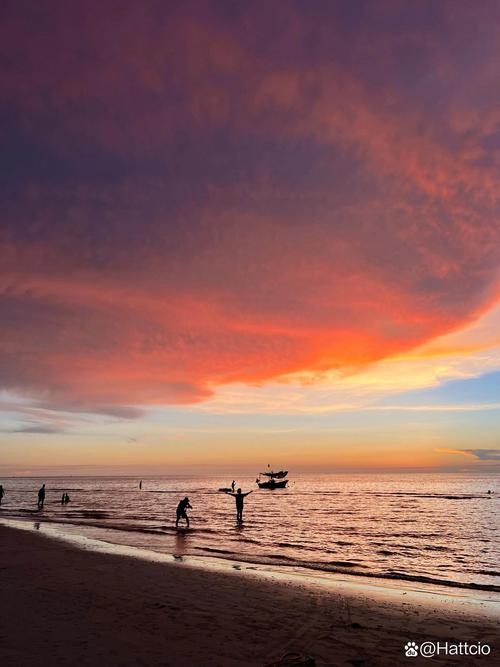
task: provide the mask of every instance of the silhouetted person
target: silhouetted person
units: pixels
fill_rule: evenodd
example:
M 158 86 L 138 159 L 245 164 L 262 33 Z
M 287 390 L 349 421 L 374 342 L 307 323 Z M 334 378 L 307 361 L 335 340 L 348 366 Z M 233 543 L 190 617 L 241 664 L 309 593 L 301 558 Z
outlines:
M 70 502 L 70 498 L 68 494 L 66 492 L 65 497 L 65 502 L 64 500 L 65 504 L 66 504 Z
M 61 499 L 61 504 L 64 505 L 66 501 L 66 495 L 67 494 L 63 493 Z
M 189 518 L 186 511 L 188 509 L 193 509 L 189 502 L 189 498 L 185 497 L 184 499 L 179 502 L 176 513 L 176 528 L 178 528 L 179 520 L 183 519 L 187 522 L 187 527 L 189 527 Z
M 252 491 L 242 494 L 241 488 L 238 488 L 237 493 L 231 493 L 227 494 L 234 497 L 236 501 L 237 517 L 237 522 L 243 522 L 243 516 L 244 498 L 249 495 Z
M 142 479 L 139 484 L 139 489 L 142 490 Z
M 44 504 L 45 496 L 45 485 L 44 483 L 40 489 L 39 488 L 38 495 L 38 509 L 39 509 L 43 508 Z
M 233 480 L 231 484 L 231 488 L 233 493 L 234 493 L 235 487 L 235 480 Z
M 3 488 L 3 485 L 0 485 L 0 505 L 5 494 L 5 492 Z

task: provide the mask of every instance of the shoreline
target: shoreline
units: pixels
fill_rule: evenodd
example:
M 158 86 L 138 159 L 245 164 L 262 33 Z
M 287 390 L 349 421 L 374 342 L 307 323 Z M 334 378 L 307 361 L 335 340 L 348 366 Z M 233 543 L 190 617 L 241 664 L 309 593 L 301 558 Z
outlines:
M 313 657 L 317 666 L 366 667 L 405 664 L 403 647 L 407 641 L 463 641 L 488 643 L 492 648 L 491 655 L 468 660 L 467 664 L 495 664 L 499 644 L 498 601 L 478 599 L 457 590 L 457 595 L 402 586 L 392 587 L 346 580 L 341 577 L 318 577 L 266 568 L 246 568 L 189 557 L 185 560 L 132 548 L 118 547 L 87 538 L 62 538 L 27 527 L 10 527 L 0 522 L 0 615 L 2 664 L 35 665 L 44 657 L 53 665 L 78 664 L 208 666 L 263 666 L 281 664 L 278 659 L 290 650 Z M 446 665 L 464 664 L 449 657 L 433 659 L 433 664 Z
M 43 533 L 55 539 L 64 540 L 80 548 L 89 548 L 100 552 L 128 556 L 156 562 L 182 563 L 189 566 L 226 571 L 230 568 L 262 575 L 275 573 L 295 580 L 320 581 L 324 584 L 340 582 L 357 587 L 409 592 L 427 595 L 462 597 L 473 603 L 482 601 L 490 603 L 492 611 L 500 618 L 500 587 L 492 585 L 464 584 L 450 580 L 440 580 L 400 573 L 396 576 L 381 575 L 330 569 L 318 567 L 308 567 L 297 564 L 263 562 L 212 555 L 178 555 L 173 552 L 166 554 L 152 548 L 139 547 L 111 542 L 105 539 L 107 530 L 123 531 L 125 529 L 89 524 L 80 524 L 67 521 L 41 520 L 19 518 L 13 519 L 0 517 L 0 524 L 23 530 L 38 532 L 43 524 Z M 102 531 L 102 537 L 89 537 L 83 534 L 64 530 L 67 526 L 85 529 L 87 527 Z M 171 532 L 178 533 L 173 527 Z

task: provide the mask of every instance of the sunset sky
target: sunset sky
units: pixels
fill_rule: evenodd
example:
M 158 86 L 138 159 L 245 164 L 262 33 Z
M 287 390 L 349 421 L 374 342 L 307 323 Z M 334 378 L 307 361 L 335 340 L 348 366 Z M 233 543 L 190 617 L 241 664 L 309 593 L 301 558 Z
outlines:
M 28 471 L 40 466 L 158 466 L 213 464 L 355 467 L 472 467 L 493 469 L 500 464 L 500 4 L 495 1 L 333 1 L 79 2 L 4 0 L 0 7 L 1 159 L 0 265 L 0 472 Z

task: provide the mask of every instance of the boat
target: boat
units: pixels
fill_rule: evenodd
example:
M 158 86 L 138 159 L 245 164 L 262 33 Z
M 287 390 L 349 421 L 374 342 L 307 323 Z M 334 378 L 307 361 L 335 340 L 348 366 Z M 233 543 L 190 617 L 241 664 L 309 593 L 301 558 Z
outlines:
M 270 464 L 268 464 L 268 471 L 259 473 L 259 477 L 255 480 L 260 489 L 268 489 L 270 490 L 286 488 L 288 483 L 288 479 L 286 479 L 288 472 L 287 470 L 282 470 L 275 472 L 270 469 Z M 264 481 L 261 481 L 261 477 L 265 477 Z
M 270 471 L 268 472 L 260 473 L 261 475 L 276 479 L 281 479 L 285 478 L 288 473 L 288 471 L 280 471 L 276 472 Z
M 288 481 L 287 479 L 277 481 L 273 478 L 262 482 L 256 479 L 259 488 L 264 489 L 268 489 L 272 490 L 280 488 L 286 488 Z

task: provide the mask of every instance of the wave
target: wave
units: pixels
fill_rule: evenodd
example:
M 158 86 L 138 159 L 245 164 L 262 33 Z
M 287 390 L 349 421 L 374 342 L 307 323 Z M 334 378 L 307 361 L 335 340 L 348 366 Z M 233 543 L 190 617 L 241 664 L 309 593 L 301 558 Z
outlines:
M 401 580 L 422 583 L 428 583 L 434 585 L 465 589 L 470 589 L 496 592 L 500 592 L 500 586 L 491 584 L 485 584 L 473 582 L 460 582 L 448 579 L 443 579 L 420 575 L 413 575 L 396 571 L 378 575 L 382 578 L 387 579 Z
M 236 555 L 235 553 L 229 550 L 225 550 L 212 547 L 194 547 L 194 549 L 199 550 L 206 552 L 213 553 L 218 553 L 232 556 Z
M 309 491 L 300 491 L 294 490 L 293 496 L 313 496 L 317 495 L 321 496 L 338 495 L 355 496 L 378 497 L 398 497 L 421 498 L 449 499 L 453 500 L 478 499 L 485 499 L 490 500 L 495 497 L 484 492 L 472 493 L 458 493 L 454 494 L 446 493 L 432 493 L 416 492 L 394 491 L 329 491 L 325 490 Z
M 77 512 L 76 516 L 83 516 L 81 517 L 86 518 L 105 519 L 110 517 L 109 513 L 103 511 L 97 510 L 80 510 L 79 515 Z
M 386 572 L 368 572 L 365 570 L 357 569 L 354 576 L 369 577 L 367 578 L 401 581 L 407 581 L 451 588 L 455 588 L 477 590 L 492 592 L 500 592 L 500 586 L 498 585 L 474 582 L 464 582 L 424 575 L 412 574 L 394 571 Z M 349 565 L 346 563 L 332 561 L 327 564 L 310 563 L 306 564 L 298 562 L 295 565 L 310 569 L 335 573 L 352 574 L 354 573 L 342 569 L 348 567 L 364 568 L 358 563 L 352 563 Z
M 301 549 L 308 548 L 304 546 L 306 545 L 301 544 L 285 542 L 278 542 L 276 546 L 277 546 L 281 548 L 292 548 Z
M 500 592 L 500 585 L 472 582 L 463 582 L 450 579 L 417 574 L 411 574 L 394 570 L 380 571 L 369 570 L 367 566 L 357 562 L 348 561 L 306 562 L 287 556 L 280 555 L 248 556 L 227 551 L 223 556 L 230 556 L 231 560 L 251 565 L 270 565 L 289 568 L 290 567 L 329 573 L 334 574 L 341 574 L 372 579 L 379 579 L 397 581 L 405 581 L 443 587 L 447 588 L 477 590 L 492 592 Z M 217 558 L 212 549 L 207 554 Z
M 328 564 L 329 565 L 336 567 L 345 567 L 349 568 L 354 567 L 365 568 L 366 566 L 359 563 L 360 562 L 342 561 L 329 561 Z
M 183 528 L 178 529 L 174 526 L 169 526 L 165 525 L 159 526 L 135 526 L 128 524 L 113 523 L 107 522 L 99 523 L 98 521 L 78 520 L 79 517 L 75 517 L 67 515 L 54 517 L 45 517 L 37 510 L 22 510 L 27 514 L 34 514 L 33 519 L 40 523 L 60 525 L 67 525 L 101 529 L 103 530 L 162 535 L 169 534 L 175 534 Z M 209 528 L 205 528 L 189 527 L 189 533 L 198 533 L 217 534 L 221 531 Z M 6 514 L 4 518 L 25 518 L 18 515 L 19 509 L 17 514 Z M 102 518 L 94 516 L 99 512 L 89 512 L 89 519 L 98 518 Z

